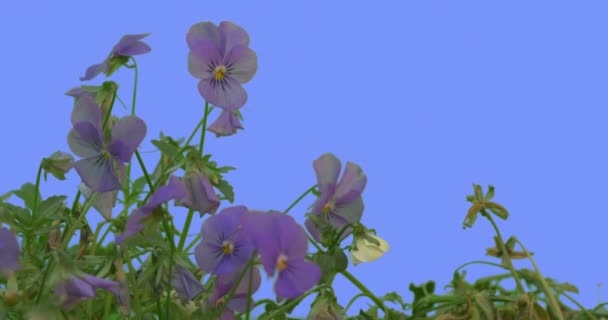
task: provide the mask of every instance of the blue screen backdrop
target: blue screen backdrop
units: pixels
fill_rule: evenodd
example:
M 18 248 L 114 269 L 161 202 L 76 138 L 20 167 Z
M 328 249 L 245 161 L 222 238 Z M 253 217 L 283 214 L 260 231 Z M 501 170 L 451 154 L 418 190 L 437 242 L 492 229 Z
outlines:
M 140 150 L 150 168 L 160 156 L 150 142 L 162 132 L 176 138 L 187 137 L 201 118 L 204 103 L 197 90 L 197 80 L 188 73 L 185 34 L 194 22 L 230 20 L 248 30 L 251 48 L 257 52 L 259 67 L 254 79 L 244 86 L 250 97 L 242 110 L 245 130 L 224 139 L 208 134 L 205 149 L 220 164 L 238 168 L 226 176 L 235 188 L 236 202 L 258 210 L 282 210 L 316 182 L 311 162 L 325 152 L 360 165 L 369 179 L 364 195 L 365 210 L 362 222 L 388 241 L 392 249 L 378 261 L 348 268 L 377 295 L 396 290 L 411 302 L 408 284 L 436 280 L 441 293 L 457 267 L 470 260 L 499 261 L 485 255 L 485 249 L 493 245 L 491 225 L 481 219 L 472 229 L 463 230 L 462 223 L 469 205 L 464 196 L 472 193 L 472 183 L 496 186 L 495 200 L 511 211 L 509 221 L 498 221 L 504 236 L 517 235 L 534 255 L 544 275 L 577 285 L 582 292 L 576 296 L 585 307 L 596 306 L 599 294 L 608 301 L 608 291 L 598 287 L 608 276 L 604 234 L 608 219 L 605 201 L 608 195 L 608 125 L 607 1 L 403 1 L 367 2 L 302 1 L 298 2 L 210 1 L 107 1 L 102 2 L 66 1 L 5 1 L 0 4 L 2 136 L 0 194 L 34 180 L 40 159 L 58 150 L 69 151 L 67 142 L 73 99 L 63 93 L 77 85 L 87 66 L 102 61 L 123 34 L 152 33 L 146 40 L 153 52 L 138 57 L 139 83 L 137 114 L 147 122 L 149 132 Z M 79 179 L 74 170 L 64 182 L 52 178 L 42 185 L 42 195 L 65 194 L 72 199 Z M 110 78 L 120 83 L 119 96 L 130 101 L 133 71 L 124 68 Z M 334 283 L 342 306 L 358 291 L 339 275 Z M 467 279 L 502 272 L 489 266 L 470 266 Z M 290 212 L 300 223 L 314 198 L 311 194 Z M 272 281 L 266 281 L 255 297 L 272 296 Z M 183 226 L 186 210 L 174 210 L 176 226 Z M 295 312 L 304 317 L 310 298 Z M 361 298 L 350 312 L 369 303 Z M 192 237 L 199 231 L 201 219 L 191 229 Z M 96 212 L 89 213 L 93 222 L 102 220 Z M 516 261 L 516 267 L 530 267 L 527 262 Z M 98 84 L 105 80 L 102 76 L 87 83 Z M 117 106 L 117 113 L 125 116 L 129 112 Z

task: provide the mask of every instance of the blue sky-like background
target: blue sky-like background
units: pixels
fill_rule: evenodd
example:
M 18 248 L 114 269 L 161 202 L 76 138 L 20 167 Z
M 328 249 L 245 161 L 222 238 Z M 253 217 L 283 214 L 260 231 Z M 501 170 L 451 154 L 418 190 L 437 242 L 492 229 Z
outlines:
M 187 137 L 200 119 L 204 103 L 196 88 L 197 80 L 188 73 L 185 35 L 191 25 L 201 21 L 232 21 L 248 30 L 259 64 L 257 75 L 245 86 L 250 98 L 242 110 L 245 130 L 232 137 L 217 139 L 210 133 L 205 148 L 219 164 L 238 168 L 226 177 L 235 186 L 236 202 L 258 210 L 283 209 L 316 182 L 311 162 L 325 152 L 360 165 L 368 177 L 363 222 L 391 244 L 391 250 L 377 262 L 348 268 L 377 295 L 396 290 L 411 302 L 408 284 L 436 280 L 440 291 L 450 281 L 454 269 L 470 260 L 498 261 L 485 256 L 485 248 L 493 246 L 491 225 L 480 219 L 473 229 L 463 230 L 462 222 L 469 205 L 464 196 L 472 193 L 472 183 L 497 186 L 495 200 L 510 209 L 510 219 L 498 222 L 504 236 L 516 235 L 532 252 L 544 275 L 576 284 L 582 292 L 575 296 L 586 308 L 597 305 L 598 283 L 605 283 L 608 275 L 604 233 L 608 219 L 604 200 L 608 194 L 606 135 L 608 72 L 606 37 L 608 1 L 391 1 L 370 3 L 314 1 L 291 2 L 217 1 L 142 2 L 4 1 L 0 5 L 2 127 L 3 145 L 0 194 L 34 180 L 39 160 L 57 150 L 69 151 L 67 143 L 73 100 L 63 93 L 77 85 L 87 66 L 102 61 L 123 34 L 153 32 L 146 40 L 153 52 L 137 58 L 140 73 L 137 112 L 148 124 L 148 136 L 140 149 L 149 168 L 160 155 L 149 142 L 161 131 L 176 138 Z M 42 186 L 43 196 L 66 194 L 73 198 L 79 178 L 73 171 L 66 182 L 51 179 Z M 130 101 L 133 71 L 124 69 L 111 78 L 121 84 L 120 97 Z M 334 284 L 343 306 L 358 290 L 339 275 Z M 502 272 L 487 266 L 471 266 L 467 279 Z M 300 221 L 314 198 L 309 196 L 290 212 Z M 269 280 L 255 297 L 269 297 L 272 288 Z M 186 211 L 176 210 L 176 226 L 182 226 Z M 369 302 L 360 299 L 351 313 Z M 190 229 L 193 235 L 199 230 L 200 220 Z M 101 76 L 87 84 L 98 84 L 105 80 Z M 306 313 L 306 304 L 297 310 L 301 317 Z M 91 220 L 100 221 L 98 213 L 90 213 Z M 601 289 L 601 297 L 608 301 L 608 291 Z M 518 261 L 516 267 L 531 266 Z M 117 106 L 119 115 L 128 112 Z

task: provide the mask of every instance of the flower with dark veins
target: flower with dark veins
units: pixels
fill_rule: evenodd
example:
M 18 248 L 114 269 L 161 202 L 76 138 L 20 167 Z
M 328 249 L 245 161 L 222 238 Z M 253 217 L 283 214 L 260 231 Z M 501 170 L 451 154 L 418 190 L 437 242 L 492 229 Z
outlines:
M 107 192 L 121 189 L 124 172 L 124 163 L 130 162 L 132 156 L 146 134 L 146 126 L 142 119 L 135 116 L 127 116 L 120 119 L 113 126 L 109 137 L 105 136 L 102 129 L 102 116 L 99 107 L 89 96 L 83 96 L 77 101 L 72 114 L 72 121 L 73 127 L 68 136 L 68 143 L 73 153 L 83 158 L 76 162 L 74 167 L 88 188 L 95 192 Z

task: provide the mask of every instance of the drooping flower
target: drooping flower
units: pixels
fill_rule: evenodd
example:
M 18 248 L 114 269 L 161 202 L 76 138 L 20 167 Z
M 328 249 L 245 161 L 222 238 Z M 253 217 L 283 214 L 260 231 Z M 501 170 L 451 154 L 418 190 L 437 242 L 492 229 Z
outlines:
M 55 295 L 57 295 L 64 309 L 69 309 L 84 300 L 95 297 L 95 289 L 100 288 L 108 291 L 118 297 L 119 293 L 119 284 L 116 282 L 100 278 L 87 274 L 81 275 L 71 275 L 65 279 L 57 283 L 55 287 Z
M 390 248 L 387 242 L 383 239 L 371 233 L 367 233 L 363 236 L 357 236 L 355 242 L 356 250 L 354 247 L 350 251 L 350 256 L 352 261 L 355 266 L 362 262 L 369 262 L 374 261 L 378 259 L 384 255 Z M 380 244 L 376 244 L 370 241 L 367 237 L 371 237 Z
M 124 172 L 124 164 L 130 161 L 133 154 L 145 136 L 146 132 L 146 124 L 136 116 L 127 116 L 120 119 L 115 123 L 111 131 L 111 137 L 105 137 L 102 130 L 102 120 L 101 111 L 93 100 L 89 96 L 84 96 L 76 102 L 72 117 L 73 128 L 68 135 L 68 143 L 73 153 L 83 158 L 75 163 L 75 168 L 85 184 L 95 192 L 104 192 L 116 190 L 120 190 Z
M 126 35 L 121 38 L 118 44 L 114 46 L 109 55 L 102 63 L 92 65 L 85 70 L 85 75 L 79 79 L 82 81 L 94 79 L 98 75 L 103 72 L 106 76 L 110 76 L 116 69 L 128 61 L 128 58 L 132 56 L 144 54 L 150 52 L 151 48 L 146 44 L 140 40 L 149 35 L 149 33 L 142 34 Z
M 251 298 L 254 293 L 258 290 L 261 284 L 261 277 L 259 269 L 257 267 L 253 267 L 246 272 L 224 310 L 221 316 L 221 320 L 230 320 L 235 319 L 234 312 L 247 312 L 247 300 L 250 299 L 250 307 L 253 307 L 254 304 Z M 208 302 L 217 307 L 220 307 L 225 301 L 227 295 L 235 285 L 241 270 L 236 270 L 233 274 L 225 275 L 219 275 L 216 280 L 216 286 L 214 292 L 209 298 Z M 251 290 L 249 290 L 249 285 L 251 279 Z
M 143 220 L 150 216 L 160 205 L 173 199 L 183 198 L 185 196 L 186 192 L 184 184 L 176 176 L 171 176 L 169 180 L 168 184 L 155 190 L 149 199 L 146 204 L 137 209 L 132 212 L 127 221 L 125 229 L 122 235 L 116 237 L 116 243 L 120 244 L 125 240 L 131 237 L 144 229 L 145 225 Z
M 9 230 L 0 227 L 0 272 L 4 277 L 8 278 L 12 272 L 20 269 L 19 261 L 20 253 L 19 246 L 15 235 Z
M 178 265 L 174 268 L 171 282 L 172 286 L 182 299 L 185 303 L 188 300 L 192 300 L 204 291 L 204 287 L 194 276 L 190 271 L 183 267 Z
M 208 177 L 196 170 L 190 170 L 183 176 L 182 180 L 186 188 L 186 195 L 181 199 L 176 199 L 176 205 L 189 208 L 199 212 L 200 216 L 202 216 L 206 213 L 214 214 L 218 208 L 220 204 L 219 200 Z
M 275 293 L 280 297 L 289 299 L 296 298 L 317 284 L 320 279 L 321 273 L 319 266 L 305 259 L 308 251 L 308 241 L 305 230 L 290 216 L 274 211 L 265 212 L 255 211 L 250 211 L 245 220 L 245 225 L 260 255 L 261 262 L 267 274 L 273 276 L 278 273 L 277 279 L 274 286 Z
M 327 153 L 312 162 L 317 178 L 317 183 L 319 190 L 319 196 L 312 208 L 311 214 L 316 215 L 324 214 L 332 226 L 337 229 L 341 229 L 348 224 L 359 221 L 362 215 L 364 207 L 361 195 L 366 185 L 367 179 L 358 165 L 350 162 L 346 162 L 346 167 L 340 181 L 338 182 L 339 175 L 341 170 L 341 163 L 332 153 Z M 314 225 L 309 219 L 305 224 L 312 236 L 318 241 L 320 241 L 319 234 Z
M 71 170 L 74 165 L 74 160 L 73 156 L 67 153 L 61 151 L 57 151 L 47 158 L 43 158 L 42 162 L 42 166 L 44 170 L 44 175 L 45 181 L 47 178 L 47 174 L 50 173 L 56 178 L 60 180 L 65 180 L 65 174 Z
M 222 210 L 219 214 L 208 217 L 203 223 L 201 229 L 201 242 L 196 246 L 195 253 L 196 262 L 203 271 L 220 275 L 231 274 L 245 266 L 247 262 L 251 257 L 254 248 L 249 239 L 241 223 L 241 219 L 247 211 L 246 206 L 233 206 Z
M 218 118 L 211 124 L 207 130 L 212 132 L 216 134 L 216 137 L 234 135 L 237 131 L 237 129 L 245 129 L 242 125 L 238 116 L 234 114 L 235 111 L 222 110 Z
M 244 29 L 230 22 L 224 21 L 217 26 L 210 22 L 203 22 L 193 25 L 187 34 L 187 43 L 190 48 L 188 66 L 189 72 L 195 77 L 199 79 L 198 89 L 202 97 L 211 104 L 229 111 L 237 109 L 243 106 L 247 99 L 247 94 L 241 85 L 251 80 L 257 70 L 257 57 L 254 51 L 249 48 L 249 36 Z

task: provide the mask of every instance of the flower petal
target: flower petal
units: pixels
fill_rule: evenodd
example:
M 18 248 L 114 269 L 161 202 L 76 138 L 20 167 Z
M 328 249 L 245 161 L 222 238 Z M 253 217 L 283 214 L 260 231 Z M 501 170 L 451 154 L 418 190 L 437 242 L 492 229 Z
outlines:
M 106 220 L 106 221 L 110 221 L 112 218 L 112 211 L 116 203 L 118 191 L 112 191 L 108 192 L 98 193 L 93 206 Z M 82 193 L 87 200 L 91 198 L 94 192 L 83 183 L 78 184 L 78 190 Z
M 107 192 L 121 189 L 121 183 L 118 177 L 116 176 L 116 172 L 113 160 L 105 157 L 102 154 L 94 157 L 82 159 L 76 162 L 74 167 L 87 187 L 88 187 L 95 192 Z M 122 164 L 117 163 L 119 171 L 123 172 L 124 168 Z
M 0 273 L 7 277 L 12 272 L 20 269 L 19 260 L 20 252 L 18 243 L 16 238 L 14 234 L 9 230 L 0 227 Z
M 225 136 L 229 136 L 235 134 L 238 128 L 240 129 L 244 129 L 238 117 L 231 111 L 227 111 L 222 109 L 222 111 L 219 116 L 206 130 L 216 133 L 216 137 Z
M 220 52 L 217 46 L 209 41 L 201 41 L 191 48 L 188 57 L 188 71 L 195 77 L 201 79 L 209 79 L 213 77 L 214 66 L 221 64 L 222 60 Z
M 332 153 L 325 153 L 317 159 L 313 161 L 313 166 L 317 179 L 317 183 L 319 190 L 320 196 L 313 206 L 312 213 L 318 214 L 322 212 L 324 207 L 333 196 L 337 187 L 337 183 L 341 168 L 341 163 Z
M 151 48 L 146 44 L 140 41 L 138 41 L 146 37 L 151 33 L 146 33 L 144 34 L 125 35 L 121 38 L 118 44 L 116 44 L 112 50 L 112 54 L 122 56 L 131 56 L 144 54 L 150 52 Z
M 223 41 L 223 45 L 224 53 L 229 53 L 234 47 L 239 46 L 243 46 L 247 47 L 249 44 L 249 36 L 245 30 L 241 27 L 231 22 L 226 21 L 222 21 L 219 26 L 219 30 Z
M 274 287 L 275 292 L 280 298 L 293 299 L 298 297 L 317 284 L 320 279 L 321 273 L 320 267 L 313 263 L 303 260 L 298 260 L 294 261 L 288 261 L 288 267 L 280 272 Z
M 224 59 L 224 63 L 228 66 L 228 75 L 234 78 L 241 83 L 245 83 L 251 80 L 255 74 L 258 66 L 256 53 L 251 49 L 246 46 L 243 45 L 234 47 L 231 51 L 230 50 Z
M 222 83 L 212 82 L 211 79 L 202 79 L 198 85 L 199 92 L 204 99 L 216 106 L 229 111 L 235 110 L 243 106 L 247 100 L 247 94 L 239 82 L 235 79 L 227 75 L 226 75 Z
M 107 67 L 107 60 L 102 63 L 92 65 L 86 69 L 84 77 L 80 77 L 80 81 L 84 81 L 91 80 L 96 77 L 104 71 Z
M 71 114 L 71 121 L 72 125 L 82 122 L 86 122 L 90 123 L 99 130 L 101 130 L 102 118 L 101 110 L 97 104 L 94 100 L 94 96 L 86 94 L 80 96 L 75 103 L 74 109 Z
M 135 116 L 126 116 L 116 122 L 112 129 L 112 143 L 109 148 L 112 154 L 122 161 L 125 162 L 129 162 L 133 154 L 145 137 L 147 129 L 146 125 L 143 120 Z
M 78 156 L 87 158 L 100 155 L 103 149 L 103 144 L 101 140 L 101 134 L 90 122 L 81 122 L 75 124 L 74 128 L 69 131 L 68 138 L 68 144 L 72 152 Z
M 186 40 L 190 49 L 191 50 L 202 42 L 210 42 L 217 48 L 223 47 L 219 28 L 211 22 L 201 22 L 191 26 L 187 34 Z
M 335 204 L 338 206 L 352 202 L 358 197 L 360 197 L 366 185 L 367 177 L 363 173 L 361 167 L 351 162 L 347 162 L 345 170 L 339 183 L 338 183 L 335 195 Z
M 335 227 L 340 228 L 339 224 L 341 224 L 340 219 L 338 219 L 338 216 L 344 219 L 346 223 L 342 224 L 342 226 L 348 223 L 352 223 L 356 222 L 360 220 L 364 210 L 364 206 L 361 195 L 351 202 L 338 206 L 337 204 L 333 212 L 337 215 L 333 217 L 330 214 L 330 220 Z M 331 219 L 334 218 L 334 220 Z
M 181 297 L 185 300 L 192 300 L 204 291 L 204 287 L 194 276 L 190 271 L 185 268 L 177 265 L 173 271 L 172 282 L 172 286 Z
M 207 176 L 201 173 L 195 171 L 191 171 L 184 176 L 182 180 L 185 186 L 185 197 L 176 199 L 176 205 L 187 207 L 199 212 L 200 216 L 202 216 L 206 213 L 214 214 L 219 206 L 220 202 Z

